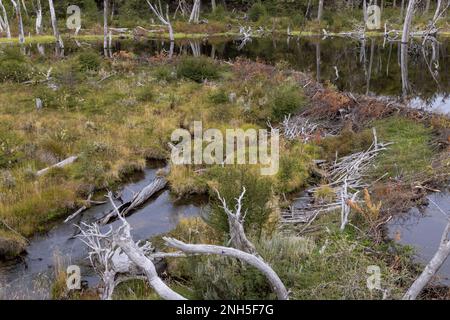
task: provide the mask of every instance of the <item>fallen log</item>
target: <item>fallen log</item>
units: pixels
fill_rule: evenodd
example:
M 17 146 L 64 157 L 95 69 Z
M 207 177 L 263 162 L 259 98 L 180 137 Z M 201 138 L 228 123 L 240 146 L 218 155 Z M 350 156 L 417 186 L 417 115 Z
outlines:
M 75 162 L 78 158 L 78 156 L 72 156 L 56 164 L 38 171 L 36 174 L 38 177 L 41 176 L 45 174 L 50 170 L 54 168 L 62 168 L 66 166 Z
M 80 214 L 82 213 L 93 206 L 94 205 L 101 205 L 107 203 L 107 201 L 95 201 L 91 200 L 92 196 L 92 194 L 90 194 L 85 202 L 85 204 L 81 207 L 79 209 L 64 220 L 64 223 L 66 223 L 72 220 Z
M 99 224 L 103 225 L 107 224 L 117 218 L 117 211 L 124 217 L 136 209 L 150 199 L 152 196 L 165 188 L 167 184 L 167 180 L 164 176 L 160 176 L 155 178 L 152 182 L 135 195 L 132 200 L 125 203 L 118 207 L 118 210 L 113 209 L 104 217 L 100 219 Z

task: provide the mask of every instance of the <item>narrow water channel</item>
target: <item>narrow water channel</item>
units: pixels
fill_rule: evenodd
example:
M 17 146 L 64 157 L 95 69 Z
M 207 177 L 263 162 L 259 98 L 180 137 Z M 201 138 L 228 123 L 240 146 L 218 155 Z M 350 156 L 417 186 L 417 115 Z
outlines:
M 88 282 L 90 286 L 95 285 L 98 280 L 87 259 L 87 251 L 85 245 L 78 239 L 72 237 L 76 231 L 74 224 L 93 222 L 111 209 L 110 204 L 106 204 L 88 209 L 80 218 L 67 224 L 61 223 L 45 234 L 38 235 L 31 239 L 26 255 L 20 260 L 5 262 L 0 262 L 0 299 L 44 299 L 49 298 L 54 272 L 55 255 L 59 256 L 68 264 L 80 266 L 82 273 L 82 279 Z M 134 213 L 127 219 L 133 228 L 133 239 L 144 239 L 170 231 L 177 225 L 180 218 L 199 215 L 206 202 L 200 199 L 181 202 L 175 201 L 167 190 L 157 195 L 143 207 Z M 122 188 L 122 198 L 125 202 L 155 178 L 157 168 L 147 168 L 138 181 L 131 182 Z M 119 222 L 116 221 L 110 225 L 116 228 Z
M 444 192 L 440 193 L 435 193 L 428 196 L 429 204 L 423 208 L 413 208 L 407 213 L 396 217 L 388 224 L 389 236 L 396 241 L 404 245 L 411 245 L 415 250 L 415 256 L 418 262 L 425 264 L 429 262 L 437 250 L 444 230 L 450 217 L 450 192 Z M 450 285 L 450 259 L 448 259 L 441 268 L 438 277 L 439 282 L 446 285 Z

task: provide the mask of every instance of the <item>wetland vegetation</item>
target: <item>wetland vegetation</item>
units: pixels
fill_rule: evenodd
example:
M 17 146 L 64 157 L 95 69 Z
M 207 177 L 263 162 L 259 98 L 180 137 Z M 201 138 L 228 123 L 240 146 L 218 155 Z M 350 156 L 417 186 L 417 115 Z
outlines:
M 217 255 L 178 256 L 183 247 L 172 241 L 215 247 L 232 247 L 256 258 L 271 269 L 289 292 L 289 299 L 402 299 L 428 262 L 415 259 L 416 252 L 388 227 L 393 219 L 397 223 L 411 208 L 436 205 L 449 215 L 449 197 L 436 204 L 430 193 L 447 190 L 450 176 L 450 99 L 448 13 L 445 0 L 438 9 L 435 1 L 417 1 L 412 33 L 431 31 L 402 44 L 392 30 L 401 30 L 407 9 L 394 1 L 382 1 L 383 28 L 373 31 L 364 30 L 363 1 L 203 1 L 198 21 L 189 21 L 198 1 L 169 1 L 167 7 L 156 7 L 159 13 L 169 10 L 175 41 L 168 41 L 167 26 L 150 10 L 147 1 L 105 1 L 109 6 L 107 22 L 103 21 L 103 1 L 83 0 L 78 2 L 82 12 L 81 29 L 75 32 L 65 27 L 67 2 L 54 3 L 62 42 L 54 40 L 47 1 L 42 1 L 44 22 L 38 36 L 35 32 L 37 1 L 17 1 L 22 8 L 23 29 L 32 34 L 22 41 L 12 5 L 3 0 L 12 36 L 7 37 L 3 13 L 0 46 L 0 298 L 111 299 L 161 299 L 160 291 L 147 283 L 125 244 L 102 243 L 121 253 L 134 268 L 116 272 L 112 289 L 105 279 L 101 254 L 91 261 L 85 259 L 92 250 L 83 244 L 91 239 L 72 224 L 90 232 L 104 232 L 108 226 L 121 231 L 129 222 L 134 240 L 150 240 L 151 247 L 136 247 L 156 265 L 161 279 L 174 293 L 190 299 L 277 299 L 281 295 L 257 265 L 249 265 L 238 259 Z M 177 165 L 171 161 L 177 142 L 172 140 L 174 130 L 184 129 L 194 136 L 194 122 L 201 122 L 204 130 L 259 130 L 279 131 L 279 168 L 275 175 L 260 175 L 261 164 L 200 163 Z M 417 298 L 449 298 L 448 288 L 437 275 Z M 77 290 L 66 289 L 67 265 L 82 265 L 83 285 Z M 373 265 L 381 273 L 381 286 L 366 287 Z M 102 218 L 114 212 L 120 218 L 102 227 Z M 142 195 L 145 200 L 128 212 L 127 206 Z M 241 211 L 244 218 L 232 223 Z M 125 274 L 134 279 L 121 280 Z M 120 220 L 123 212 L 128 222 Z

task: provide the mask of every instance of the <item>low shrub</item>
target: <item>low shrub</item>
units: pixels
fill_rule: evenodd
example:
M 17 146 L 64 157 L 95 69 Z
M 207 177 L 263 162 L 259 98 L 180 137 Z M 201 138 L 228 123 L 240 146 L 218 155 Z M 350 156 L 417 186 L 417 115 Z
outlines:
M 207 79 L 212 80 L 219 78 L 219 68 L 210 58 L 204 57 L 185 57 L 180 60 L 177 66 L 177 72 L 178 76 L 186 78 L 192 80 L 196 82 L 202 82 Z
M 101 59 L 98 53 L 90 51 L 88 51 L 81 53 L 78 57 L 78 61 L 80 70 L 83 71 L 97 71 L 100 69 L 101 65 Z
M 263 17 L 267 15 L 267 11 L 265 6 L 260 2 L 255 2 L 250 8 L 248 12 L 248 16 L 250 20 L 254 22 L 258 21 L 261 17 Z
M 283 84 L 275 89 L 272 95 L 270 104 L 271 106 L 273 120 L 277 121 L 282 120 L 285 115 L 291 114 L 295 112 L 301 111 L 306 105 L 306 99 L 303 93 L 299 88 L 299 87 L 293 84 Z
M 20 83 L 31 79 L 32 73 L 32 68 L 27 59 L 18 49 L 8 48 L 0 56 L 0 82 L 9 81 Z
M 271 211 L 269 204 L 272 198 L 272 194 L 271 181 L 267 178 L 262 177 L 247 167 L 236 167 L 232 168 L 214 167 L 209 172 L 210 185 L 211 210 L 207 218 L 208 223 L 221 233 L 227 234 L 229 230 L 227 216 L 222 207 L 222 203 L 217 199 L 216 189 L 224 199 L 225 199 L 230 209 L 234 209 L 236 203 L 235 199 L 239 197 L 245 186 L 246 192 L 242 204 L 242 213 L 246 212 L 245 227 L 247 233 L 259 236 L 261 235 L 265 225 L 270 217 Z

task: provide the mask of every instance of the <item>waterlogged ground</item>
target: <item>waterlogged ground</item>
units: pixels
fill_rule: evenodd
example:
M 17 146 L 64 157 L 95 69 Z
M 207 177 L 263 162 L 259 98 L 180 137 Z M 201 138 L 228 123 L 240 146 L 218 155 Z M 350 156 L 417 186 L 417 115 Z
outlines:
M 80 216 L 66 224 L 62 223 L 45 234 L 36 236 L 31 239 L 28 247 L 26 256 L 20 259 L 7 262 L 0 262 L 0 298 L 7 299 L 49 299 L 51 295 L 51 289 L 55 272 L 55 263 L 59 260 L 65 265 L 76 265 L 81 268 L 82 280 L 87 282 L 89 286 L 94 286 L 98 283 L 98 279 L 91 267 L 87 255 L 87 248 L 79 239 L 72 237 L 79 232 L 74 224 L 91 223 L 104 216 L 111 208 L 110 203 L 94 207 L 86 211 Z M 145 240 L 150 237 L 171 231 L 182 217 L 192 217 L 200 214 L 205 203 L 204 199 L 199 198 L 186 201 L 177 201 L 170 196 L 169 191 L 163 191 L 155 199 L 150 201 L 127 219 L 133 229 L 133 234 L 136 240 Z M 154 179 L 157 169 L 148 168 L 141 174 L 134 177 L 135 181 L 125 185 L 119 191 L 124 201 L 129 201 L 133 196 Z M 115 228 L 120 224 L 116 222 L 110 225 Z
M 43 298 L 49 296 L 54 265 L 54 255 L 58 253 L 83 267 L 84 277 L 92 285 L 97 281 L 88 265 L 85 247 L 77 239 L 70 239 L 75 230 L 73 226 L 61 224 L 60 220 L 79 206 L 93 187 L 102 190 L 126 182 L 123 177 L 143 169 L 143 177 L 123 187 L 123 200 L 128 199 L 155 176 L 155 169 L 145 169 L 145 158 L 168 159 L 167 143 L 171 132 L 178 127 L 189 128 L 192 121 L 203 120 L 210 127 L 264 128 L 267 118 L 280 121 L 285 114 L 308 108 L 314 98 L 308 95 L 293 80 L 298 74 L 289 69 L 306 72 L 329 88 L 375 96 L 402 97 L 413 106 L 439 113 L 450 113 L 450 75 L 448 71 L 450 40 L 444 38 L 424 51 L 414 44 L 409 48 L 408 91 L 403 90 L 398 43 L 383 43 L 383 39 L 354 40 L 339 38 L 293 38 L 285 39 L 258 38 L 246 43 L 230 38 L 176 41 L 175 55 L 203 55 L 222 61 L 181 59 L 169 64 L 164 58 L 171 45 L 159 40 L 134 41 L 117 39 L 109 55 L 115 59 L 104 59 L 100 42 L 66 42 L 65 59 L 53 58 L 56 52 L 53 44 L 23 46 L 20 50 L 39 66 L 39 83 L 32 85 L 7 82 L 0 90 L 5 100 L 0 103 L 4 128 L 2 134 L 4 153 L 1 191 L 5 193 L 0 213 L 21 232 L 29 236 L 34 234 L 23 258 L 0 265 L 0 294 L 9 298 Z M 345 154 L 367 148 L 372 142 L 372 128 L 358 122 L 359 132 L 348 131 L 317 146 L 314 139 L 307 142 L 283 142 L 280 174 L 265 180 L 254 176 L 251 170 L 241 169 L 219 170 L 189 167 L 172 168 L 169 178 L 172 195 L 166 190 L 129 218 L 136 240 L 167 233 L 177 226 L 180 216 L 198 216 L 204 203 L 175 201 L 192 193 L 206 193 L 213 187 L 222 188 L 233 202 L 239 189 L 233 184 L 246 182 L 250 207 L 262 215 L 276 212 L 285 196 L 302 190 L 315 179 L 311 173 L 313 159 L 333 158 L 338 151 Z M 361 243 L 368 240 L 355 229 L 347 233 L 328 233 L 336 228 L 336 216 L 331 215 L 323 224 L 328 231 L 317 237 L 317 245 L 309 243 L 309 238 L 281 236 L 274 229 L 270 218 L 263 227 L 274 234 L 272 242 L 263 240 L 257 244 L 293 290 L 293 298 L 376 298 L 366 291 L 366 265 L 380 264 L 386 273 L 392 266 L 384 251 L 378 256 L 368 255 Z M 414 173 L 430 174 L 433 149 L 430 142 L 437 139 L 429 126 L 402 116 L 374 121 L 381 139 L 396 142 L 382 159 L 374 180 L 389 171 L 382 198 L 393 194 L 389 189 L 396 183 L 408 185 Z M 176 264 L 171 271 L 176 274 L 178 267 L 188 274 L 192 292 L 207 292 L 202 298 L 219 298 L 227 291 L 235 298 L 270 298 L 260 277 L 246 278 L 254 275 L 251 271 L 234 279 L 238 267 L 232 264 L 225 266 L 231 270 L 214 284 L 217 288 L 206 287 L 202 276 L 214 274 L 223 267 L 220 261 L 210 260 L 204 268 Z M 442 220 L 437 220 L 429 225 L 424 217 L 413 232 L 392 231 L 401 243 L 417 245 L 419 257 L 426 261 L 442 228 Z M 187 235 L 185 240 L 220 244 L 224 240 L 202 222 L 194 221 L 179 224 L 176 236 Z M 74 154 L 83 156 L 74 165 L 37 179 L 32 172 Z M 398 298 L 404 288 L 398 288 L 397 278 L 410 281 L 409 269 L 398 268 L 386 281 Z M 92 221 L 110 208 L 106 205 L 93 208 L 84 213 L 81 221 Z M 239 57 L 265 62 L 277 66 L 273 69 L 264 64 L 234 60 Z M 433 125 L 438 132 L 448 124 L 439 117 Z M 35 98 L 44 99 L 43 110 L 36 111 Z M 309 247 L 308 255 L 295 249 L 297 244 Z M 438 201 L 448 211 L 448 195 Z M 208 81 L 199 80 L 196 68 L 201 69 Z M 327 199 L 331 194 L 324 189 L 317 199 Z M 390 226 L 405 228 L 397 218 Z M 43 232 L 48 224 L 55 225 L 48 233 Z M 47 71 L 54 78 L 44 79 Z M 227 65 L 226 60 L 235 61 L 233 66 Z M 384 250 L 374 245 L 374 252 Z M 79 70 L 80 63 L 88 70 Z M 247 286 L 242 292 L 240 284 Z
M 264 38 L 255 38 L 243 44 L 241 40 L 230 38 L 219 38 L 199 40 L 180 40 L 175 43 L 175 54 L 199 54 L 220 59 L 234 59 L 239 56 L 275 64 L 287 64 L 297 70 L 310 73 L 318 80 L 333 84 L 337 89 L 362 94 L 393 97 L 397 98 L 403 96 L 400 62 L 400 42 L 385 42 L 383 37 L 369 38 L 363 41 L 338 37 L 321 38 L 311 37 L 295 37 L 280 39 Z M 450 113 L 450 37 L 442 37 L 435 43 L 427 45 L 423 51 L 419 38 L 409 46 L 408 76 L 410 88 L 407 93 L 411 106 L 418 108 L 424 108 L 442 113 Z M 153 55 L 170 49 L 170 43 L 159 40 L 144 40 L 137 42 L 129 40 L 114 41 L 112 52 L 127 51 L 138 55 L 143 54 Z M 81 50 L 72 42 L 67 43 L 65 54 L 70 55 Z M 39 46 L 47 56 L 54 53 L 54 46 L 49 44 Z M 39 54 L 37 44 L 31 44 L 24 50 L 34 54 Z M 85 42 L 80 44 L 97 47 L 100 54 L 102 42 Z

